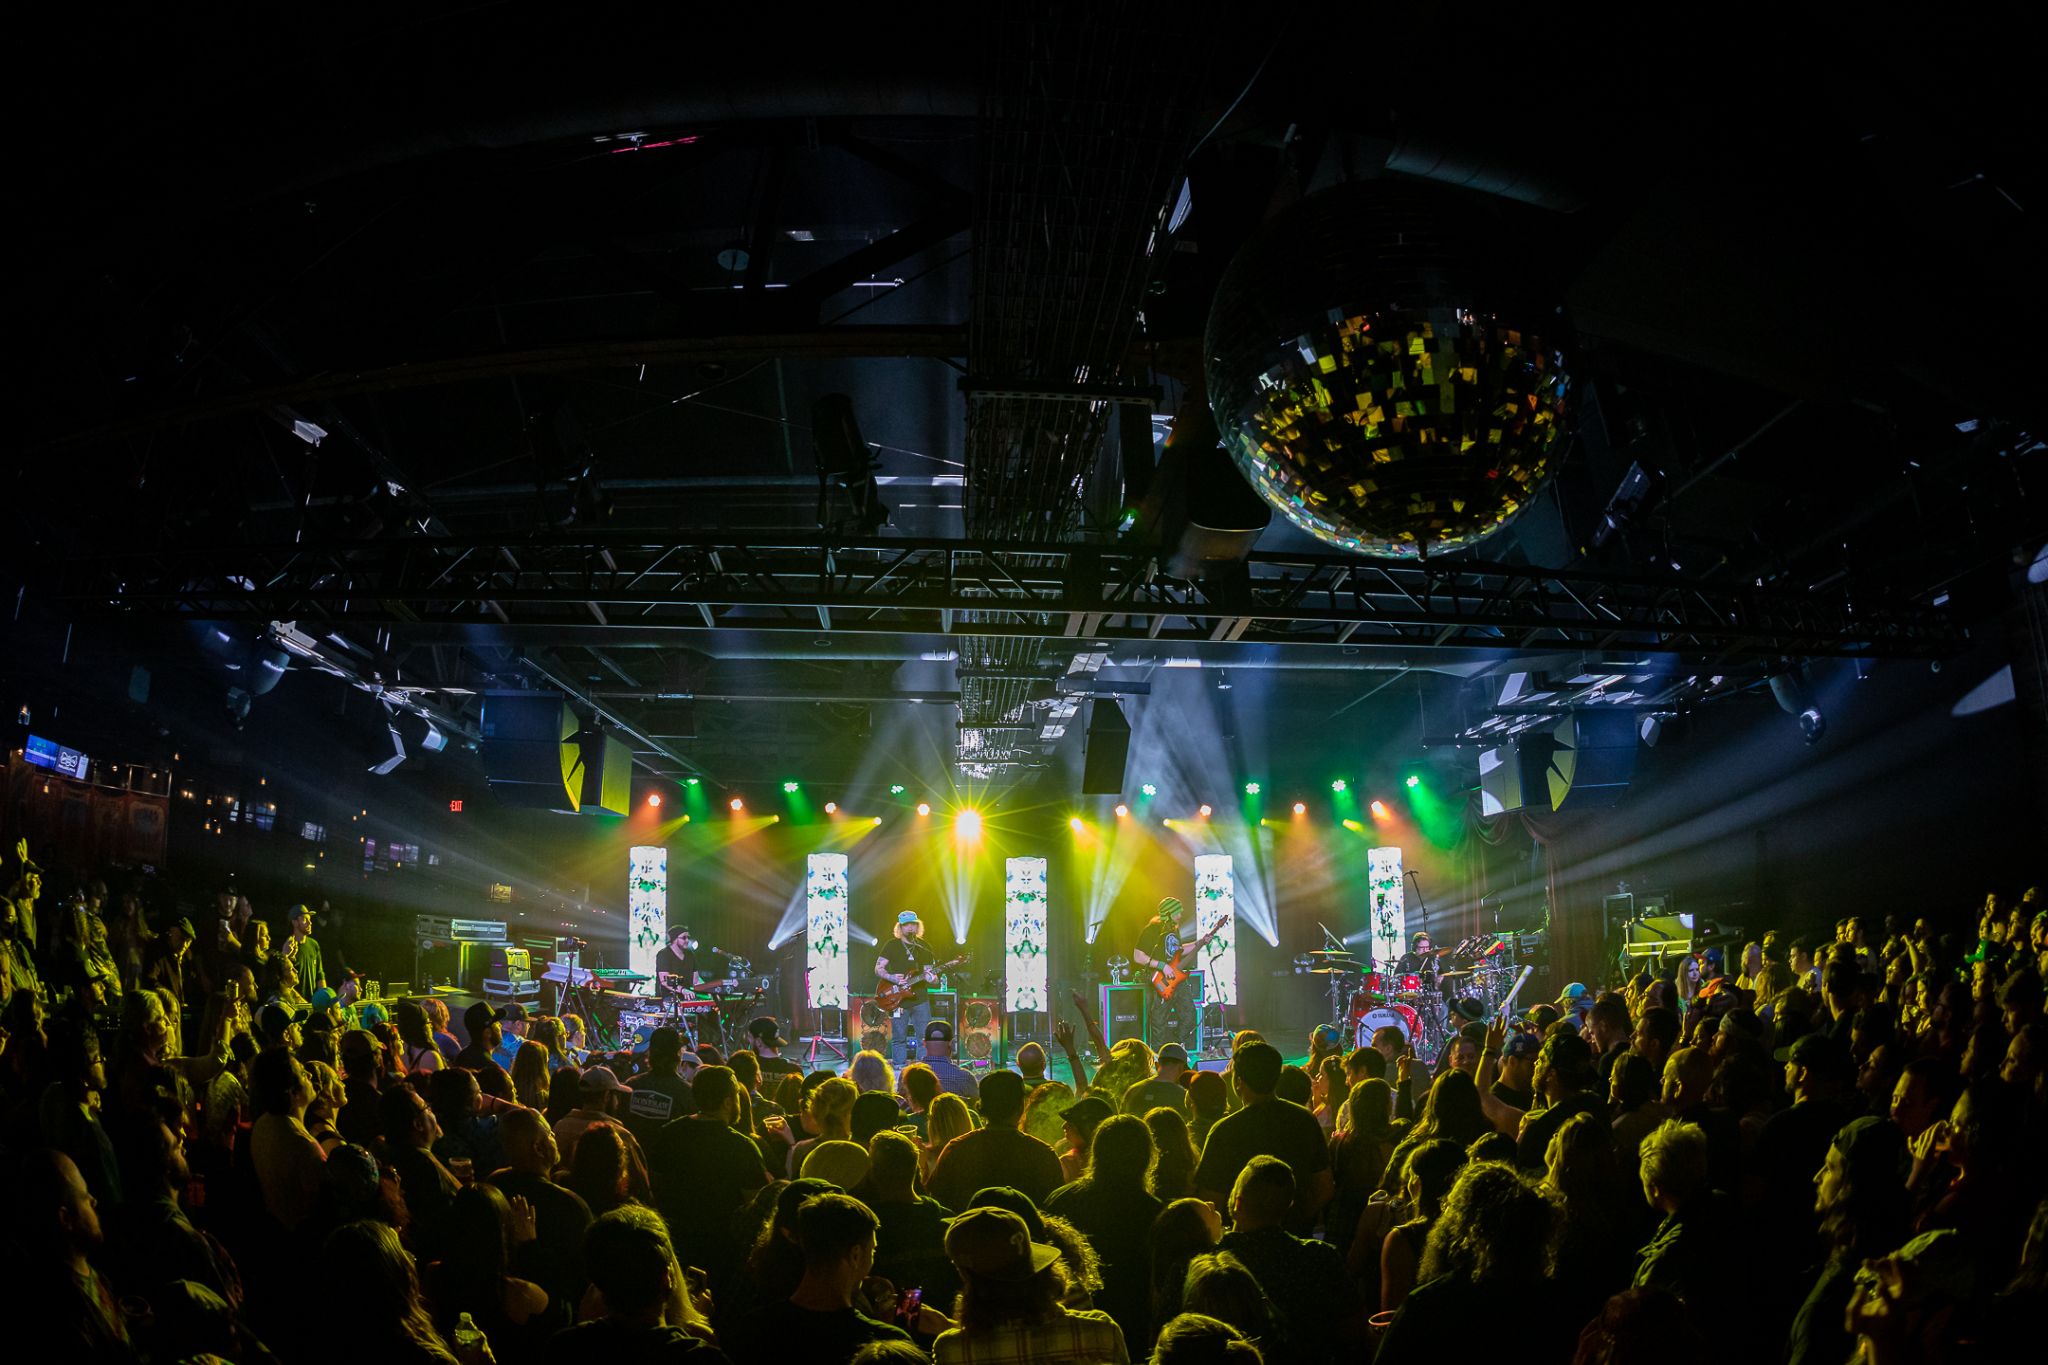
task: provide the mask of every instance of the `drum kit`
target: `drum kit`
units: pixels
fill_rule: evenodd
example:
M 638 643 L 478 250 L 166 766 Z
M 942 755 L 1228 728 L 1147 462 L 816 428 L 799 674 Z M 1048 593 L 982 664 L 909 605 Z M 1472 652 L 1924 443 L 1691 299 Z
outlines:
M 1391 953 L 1397 942 L 1387 941 L 1388 956 L 1361 958 L 1325 928 L 1327 948 L 1303 954 L 1294 961 L 1298 973 L 1326 976 L 1332 1023 L 1354 1036 L 1357 1046 L 1368 1046 L 1380 1028 L 1394 1028 L 1424 1062 L 1432 1065 L 1467 1018 L 1481 1018 L 1499 1008 L 1513 990 L 1517 975 L 1512 942 L 1494 935 L 1478 935 L 1442 949 L 1402 956 Z

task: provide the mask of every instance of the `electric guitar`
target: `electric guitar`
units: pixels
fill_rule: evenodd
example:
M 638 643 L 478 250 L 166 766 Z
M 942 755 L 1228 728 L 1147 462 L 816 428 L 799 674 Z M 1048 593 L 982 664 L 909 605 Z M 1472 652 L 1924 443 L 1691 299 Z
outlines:
M 876 1006 L 884 1012 L 890 1012 L 920 996 L 932 985 L 936 984 L 940 973 L 964 964 L 970 959 L 965 955 L 952 960 L 927 966 L 903 985 L 881 984 L 874 997 Z
M 1151 979 L 1151 985 L 1162 1001 L 1170 1001 L 1180 986 L 1187 980 L 1189 974 L 1180 964 L 1223 931 L 1225 924 L 1219 923 L 1207 933 L 1192 941 L 1184 942 L 1171 960 L 1155 959 L 1155 969 Z

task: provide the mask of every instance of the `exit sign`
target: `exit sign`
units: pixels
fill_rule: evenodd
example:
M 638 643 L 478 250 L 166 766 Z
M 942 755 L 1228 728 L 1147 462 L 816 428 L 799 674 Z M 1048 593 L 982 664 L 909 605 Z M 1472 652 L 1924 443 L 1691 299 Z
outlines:
M 449 803 L 449 809 L 451 813 L 462 813 L 464 804 L 462 799 L 451 799 Z

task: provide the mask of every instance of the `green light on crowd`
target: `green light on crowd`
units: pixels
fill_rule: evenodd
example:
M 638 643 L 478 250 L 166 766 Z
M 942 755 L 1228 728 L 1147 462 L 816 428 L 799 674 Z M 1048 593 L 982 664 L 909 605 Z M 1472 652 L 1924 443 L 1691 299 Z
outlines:
M 1245 783 L 1244 792 L 1248 795 L 1256 796 L 1260 794 L 1262 789 L 1260 783 L 1253 781 Z
M 1348 789 L 1348 784 L 1345 779 L 1339 778 L 1331 782 L 1330 787 L 1333 793 L 1345 793 Z

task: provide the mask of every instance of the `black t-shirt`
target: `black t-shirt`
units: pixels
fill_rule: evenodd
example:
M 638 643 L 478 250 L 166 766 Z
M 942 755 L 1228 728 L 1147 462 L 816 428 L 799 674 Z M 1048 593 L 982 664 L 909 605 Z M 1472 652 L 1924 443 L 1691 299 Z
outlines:
M 1332 1360 L 1339 1345 L 1337 1332 L 1341 1324 L 1359 1310 L 1358 1293 L 1346 1271 L 1343 1256 L 1329 1243 L 1299 1238 L 1276 1227 L 1249 1233 L 1234 1230 L 1226 1234 L 1217 1248 L 1235 1255 L 1266 1290 L 1278 1311 L 1286 1359 L 1303 1361 Z
M 1135 945 L 1136 949 L 1156 962 L 1172 960 L 1190 936 L 1185 933 L 1180 923 L 1169 929 L 1159 920 L 1155 918 L 1142 930 Z
M 751 1138 L 719 1120 L 697 1117 L 672 1120 L 658 1132 L 647 1155 L 657 1208 L 667 1222 L 680 1260 L 717 1273 L 735 1267 L 742 1251 L 732 1226 L 734 1212 L 770 1179 L 761 1152 Z
M 1039 1205 L 1064 1181 L 1058 1154 L 1042 1140 L 1002 1124 L 974 1130 L 952 1140 L 939 1155 L 926 1188 L 929 1194 L 953 1210 L 965 1210 L 976 1193 L 991 1186 L 1003 1185 L 1019 1189 Z
M 1206 1136 L 1194 1183 L 1198 1194 L 1214 1191 L 1228 1196 L 1245 1165 L 1256 1155 L 1270 1155 L 1287 1162 L 1295 1176 L 1298 1202 L 1315 1175 L 1330 1168 L 1327 1137 L 1312 1113 L 1298 1104 L 1276 1098 L 1254 1102 L 1218 1120 Z
M 694 974 L 698 969 L 695 954 L 687 950 L 679 954 L 669 946 L 664 946 L 657 951 L 655 965 L 657 984 L 661 981 L 662 975 L 667 974 L 676 977 L 680 986 L 694 985 Z
M 1061 1187 L 1044 1202 L 1044 1212 L 1067 1219 L 1086 1236 L 1101 1258 L 1104 1287 L 1093 1304 L 1116 1319 L 1128 1340 L 1144 1341 L 1150 1311 L 1149 1244 L 1151 1226 L 1164 1204 L 1141 1187 L 1084 1179 Z
M 1533 1092 L 1513 1089 L 1507 1086 L 1504 1081 L 1496 1080 L 1490 1088 L 1490 1092 L 1495 1099 L 1505 1105 L 1525 1111 L 1533 1105 Z
M 804 1074 L 801 1065 L 789 1059 L 780 1056 L 772 1057 L 762 1056 L 758 1058 L 759 1069 L 762 1075 L 768 1077 L 776 1077 L 793 1074 L 800 1076 Z
M 893 975 L 902 975 L 917 972 L 937 962 L 937 956 L 920 938 L 892 941 L 882 950 L 877 964 L 880 969 Z
M 719 1339 L 735 1365 L 785 1365 L 789 1360 L 815 1362 L 819 1365 L 848 1361 L 864 1345 L 872 1341 L 910 1341 L 909 1335 L 901 1328 L 872 1319 L 853 1308 L 825 1311 L 806 1309 L 786 1301 L 757 1309 L 722 1326 Z
M 488 1181 L 508 1197 L 526 1198 L 534 1210 L 536 1238 L 515 1248 L 511 1263 L 513 1272 L 542 1286 L 554 1298 L 573 1305 L 579 1301 L 588 1282 L 583 1263 L 583 1239 L 594 1216 L 582 1196 L 540 1175 L 507 1168 L 491 1174 Z
M 638 1327 L 607 1319 L 584 1323 L 559 1332 L 548 1342 L 543 1357 L 546 1365 L 583 1365 L 592 1360 L 632 1360 L 641 1365 L 730 1365 L 726 1352 L 673 1326 Z
M 1530 1120 L 1523 1129 L 1517 1143 L 1516 1163 L 1522 1169 L 1541 1172 L 1547 1168 L 1547 1154 L 1550 1141 L 1567 1120 L 1580 1113 L 1604 1114 L 1605 1106 L 1600 1096 L 1592 1091 L 1578 1091 L 1569 1094 Z

